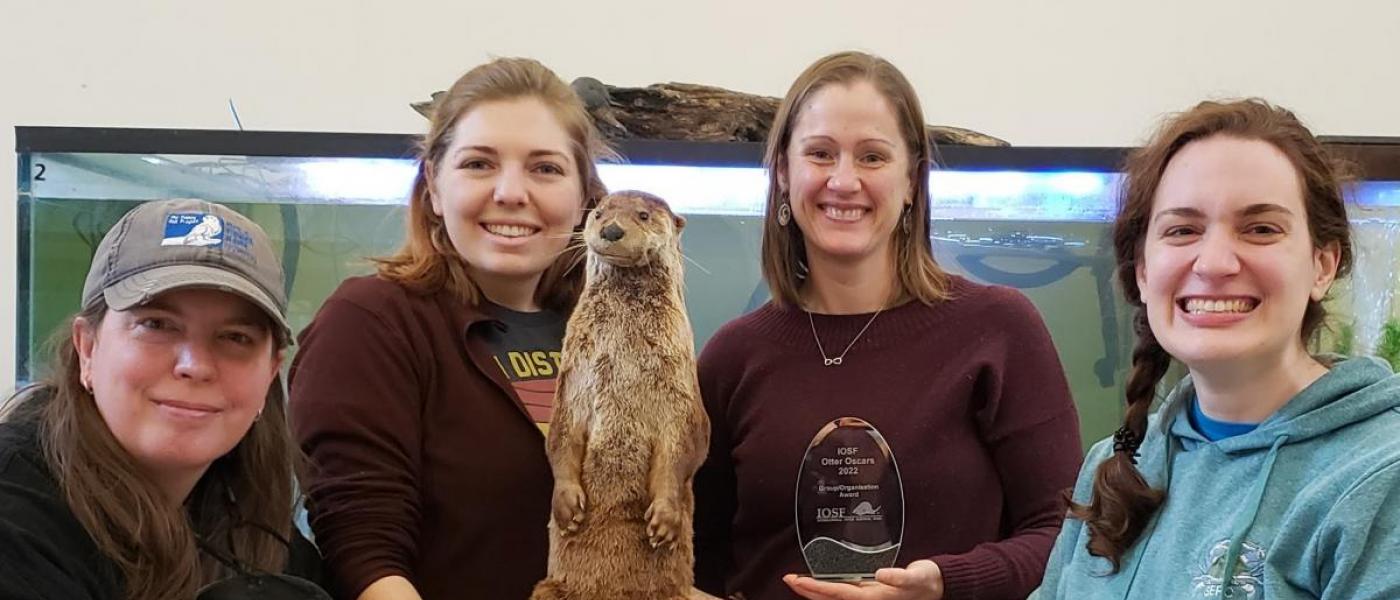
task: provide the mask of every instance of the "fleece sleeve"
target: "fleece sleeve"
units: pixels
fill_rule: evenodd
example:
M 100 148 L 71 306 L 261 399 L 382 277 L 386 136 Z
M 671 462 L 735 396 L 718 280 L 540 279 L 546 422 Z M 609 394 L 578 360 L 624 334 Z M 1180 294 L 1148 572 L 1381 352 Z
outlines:
M 352 301 L 331 296 L 302 335 L 290 376 L 290 403 L 293 432 L 312 465 L 306 486 L 310 524 L 336 587 L 345 597 L 356 598 L 370 583 L 396 574 L 413 581 L 412 566 L 416 560 L 420 520 L 420 449 L 424 362 L 413 359 L 421 353 L 407 339 L 402 329 L 385 316 Z

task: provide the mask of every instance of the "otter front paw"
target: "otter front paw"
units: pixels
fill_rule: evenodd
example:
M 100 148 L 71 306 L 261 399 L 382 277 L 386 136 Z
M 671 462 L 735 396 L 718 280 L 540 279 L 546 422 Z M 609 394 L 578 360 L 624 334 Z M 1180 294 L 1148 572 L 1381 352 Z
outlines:
M 652 548 L 665 547 L 673 550 L 679 538 L 682 524 L 682 514 L 676 502 L 672 499 L 659 497 L 652 502 L 645 513 L 644 518 L 648 521 L 647 534 Z
M 576 532 L 583 523 L 585 517 L 586 497 L 582 487 L 575 483 L 556 483 L 552 500 L 552 514 L 556 527 L 562 536 Z

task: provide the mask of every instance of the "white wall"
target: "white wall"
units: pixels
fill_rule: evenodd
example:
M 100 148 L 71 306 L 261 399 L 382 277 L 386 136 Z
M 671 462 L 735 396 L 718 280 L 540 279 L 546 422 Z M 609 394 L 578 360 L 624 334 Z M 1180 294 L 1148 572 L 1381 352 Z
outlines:
M 528 55 L 542 60 L 568 79 L 587 74 L 613 84 L 642 85 L 660 81 L 698 82 L 778 96 L 809 61 L 829 51 L 854 47 L 882 54 L 900 66 L 919 88 L 930 121 L 979 129 L 1021 145 L 1125 145 L 1137 142 L 1157 117 L 1208 96 L 1260 95 L 1295 109 L 1321 134 L 1400 135 L 1400 3 L 1394 0 L 1055 0 L 922 0 L 905 2 L 793 0 L 623 1 L 594 0 L 399 2 L 357 0 L 125 1 L 0 0 L 0 183 L 16 182 L 13 125 L 232 128 L 226 100 L 233 98 L 248 129 L 416 133 L 424 122 L 406 105 L 444 87 L 468 67 L 492 55 Z M 13 192 L 0 192 L 0 392 L 13 383 L 15 292 L 15 206 Z

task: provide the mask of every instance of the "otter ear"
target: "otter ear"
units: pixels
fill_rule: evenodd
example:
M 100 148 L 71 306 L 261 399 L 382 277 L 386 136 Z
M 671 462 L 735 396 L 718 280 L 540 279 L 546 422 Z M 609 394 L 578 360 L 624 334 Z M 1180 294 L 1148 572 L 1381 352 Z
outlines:
M 678 214 L 674 216 L 674 220 L 676 231 L 679 232 L 684 229 L 686 223 L 686 219 Z

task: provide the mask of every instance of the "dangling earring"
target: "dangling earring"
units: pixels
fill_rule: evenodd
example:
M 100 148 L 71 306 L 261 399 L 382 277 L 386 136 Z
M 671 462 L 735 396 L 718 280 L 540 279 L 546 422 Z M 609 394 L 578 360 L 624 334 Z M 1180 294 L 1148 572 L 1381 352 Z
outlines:
M 259 410 L 255 416 L 254 420 L 252 421 L 255 423 L 259 421 L 260 421 L 263 411 Z
M 901 221 L 901 230 L 908 236 L 911 232 L 912 226 L 911 209 L 911 205 L 906 205 Z
M 782 195 L 782 200 L 777 212 L 777 221 L 780 226 L 784 227 L 788 226 L 791 221 L 791 209 L 788 201 L 786 191 Z

